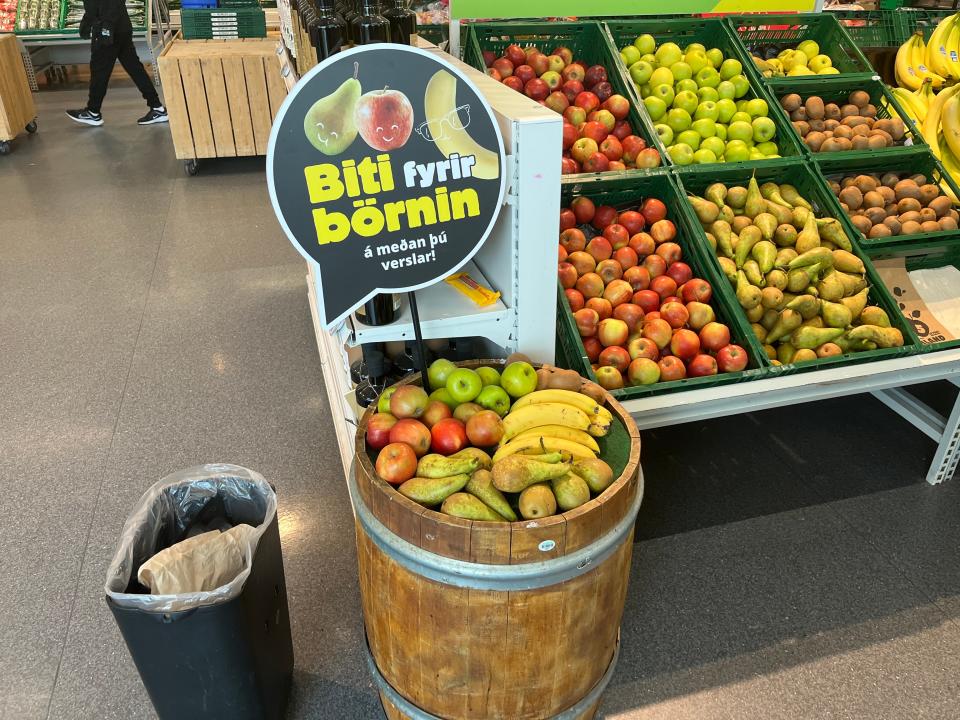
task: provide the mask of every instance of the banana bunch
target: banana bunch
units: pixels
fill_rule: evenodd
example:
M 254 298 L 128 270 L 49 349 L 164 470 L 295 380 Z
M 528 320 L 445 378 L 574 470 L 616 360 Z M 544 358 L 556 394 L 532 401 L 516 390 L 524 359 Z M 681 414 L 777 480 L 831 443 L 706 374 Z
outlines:
M 921 33 L 917 32 L 898 48 L 895 61 L 895 74 L 898 85 L 912 91 L 920 90 L 925 79 L 929 79 L 935 90 L 947 84 L 947 78 L 929 68 L 927 62 L 931 55 Z M 938 51 L 933 58 L 938 62 L 942 59 Z
M 781 77 L 786 75 L 782 61 L 778 58 L 773 58 L 766 60 L 752 54 L 752 59 L 757 68 L 764 77 Z
M 930 105 L 935 98 L 932 80 L 928 78 L 924 80 L 920 88 L 913 92 L 901 87 L 888 88 L 910 120 L 919 128 L 925 120 Z M 882 97 L 881 103 L 891 115 L 899 117 L 900 113 Z M 902 121 L 908 118 L 901 117 Z
M 926 67 L 935 73 L 954 82 L 960 81 L 960 59 L 957 54 L 960 50 L 960 14 L 955 14 L 943 19 L 935 28 L 925 49 Z
M 494 463 L 513 454 L 536 455 L 558 452 L 576 459 L 596 458 L 601 453 L 595 438 L 606 435 L 613 421 L 610 411 L 589 397 L 580 393 L 561 389 L 551 389 L 529 393 L 518 400 L 503 421 L 504 434 L 494 458 Z

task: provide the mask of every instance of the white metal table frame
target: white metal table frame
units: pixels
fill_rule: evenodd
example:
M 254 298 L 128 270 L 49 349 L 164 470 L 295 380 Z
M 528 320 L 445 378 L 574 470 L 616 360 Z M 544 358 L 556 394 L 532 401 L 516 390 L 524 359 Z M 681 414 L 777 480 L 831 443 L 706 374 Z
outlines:
M 623 403 L 641 430 L 721 417 L 868 392 L 938 443 L 938 447 L 926 477 L 927 483 L 936 484 L 952 478 L 960 458 L 960 395 L 954 400 L 952 412 L 945 418 L 904 390 L 905 386 L 945 379 L 960 388 L 960 348 L 925 354 L 777 377 L 627 401 Z

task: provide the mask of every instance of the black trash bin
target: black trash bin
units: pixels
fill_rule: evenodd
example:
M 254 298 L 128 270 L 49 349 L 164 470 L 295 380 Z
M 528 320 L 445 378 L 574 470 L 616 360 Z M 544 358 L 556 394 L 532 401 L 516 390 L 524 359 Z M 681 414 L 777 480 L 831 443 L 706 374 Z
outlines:
M 145 494 L 124 528 L 121 543 L 107 576 L 106 598 L 160 720 L 279 720 L 285 713 L 293 669 L 293 653 L 274 489 L 258 474 L 238 466 L 217 464 L 190 468 L 163 479 Z M 249 567 L 234 581 L 211 592 L 168 596 L 147 595 L 136 579 L 140 565 L 158 551 L 184 538 L 194 523 L 214 506 L 233 524 L 246 523 L 256 528 L 260 539 L 250 550 Z

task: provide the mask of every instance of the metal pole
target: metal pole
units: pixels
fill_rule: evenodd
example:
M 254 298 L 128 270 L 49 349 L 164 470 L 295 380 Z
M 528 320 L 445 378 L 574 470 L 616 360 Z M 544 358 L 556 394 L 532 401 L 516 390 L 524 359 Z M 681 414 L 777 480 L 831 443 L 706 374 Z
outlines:
M 422 336 L 417 304 L 414 291 L 408 292 L 408 299 L 410 306 L 413 326 L 418 357 L 418 362 L 422 380 L 422 385 L 429 394 L 432 390 L 430 386 L 427 371 L 426 354 Z

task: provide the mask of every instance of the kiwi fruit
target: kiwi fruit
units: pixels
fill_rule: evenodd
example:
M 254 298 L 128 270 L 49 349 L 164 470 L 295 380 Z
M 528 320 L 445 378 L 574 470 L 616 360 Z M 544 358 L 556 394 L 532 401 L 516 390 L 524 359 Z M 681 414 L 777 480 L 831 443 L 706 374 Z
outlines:
M 851 141 L 853 150 L 865 150 L 869 149 L 869 140 L 866 136 L 860 135 L 855 135 Z
M 832 131 L 836 129 L 840 125 L 840 121 L 837 119 L 828 119 L 824 121 L 824 129 L 827 131 Z
M 850 104 L 845 104 L 840 108 L 841 112 L 841 117 L 844 118 L 852 116 L 860 116 L 860 109 L 856 105 Z
M 895 217 L 898 215 L 896 206 L 893 202 L 883 206 L 887 216 L 890 217 L 890 216 Z
M 807 119 L 805 107 L 799 107 L 790 113 L 790 117 L 791 121 L 798 121 Z
M 844 125 L 839 125 L 834 131 L 834 138 L 844 138 L 851 139 L 853 134 L 851 128 Z
M 902 224 L 909 222 L 921 222 L 920 215 L 919 211 L 908 211 L 899 215 L 898 218 Z
M 827 138 L 820 146 L 819 152 L 837 152 L 843 149 L 840 143 L 840 139 L 836 138 Z
M 877 189 L 877 183 L 875 179 L 869 175 L 862 174 L 854 177 L 854 185 L 864 194 L 868 193 Z
M 874 134 L 873 136 L 868 137 L 868 145 L 869 149 L 882 149 L 888 147 L 887 141 L 883 138 Z
M 811 128 L 810 124 L 806 121 L 794 121 L 792 124 L 797 133 L 802 137 L 806 137 L 809 132 L 810 132 Z
M 864 213 L 866 218 L 874 225 L 881 223 L 887 216 L 886 210 L 882 207 L 872 207 L 865 209 Z
M 835 180 L 828 180 L 828 184 L 830 185 L 831 190 L 835 195 L 839 195 L 842 189 L 839 183 Z
M 928 207 L 929 209 L 934 210 L 938 218 L 942 218 L 947 215 L 951 208 L 951 202 L 950 198 L 944 195 L 942 195 L 935 198 L 929 202 Z M 931 186 L 923 186 L 927 188 Z
M 826 139 L 825 135 L 821 132 L 811 132 L 805 136 L 804 141 L 812 152 L 821 152 L 822 146 Z
M 892 216 L 887 216 L 889 217 L 885 218 L 882 224 L 886 225 L 891 231 L 891 235 L 899 235 L 902 227 L 901 223 L 897 218 Z
M 862 90 L 858 90 L 850 93 L 848 101 L 859 108 L 865 108 L 870 102 L 870 97 L 868 93 Z
M 894 141 L 891 135 L 885 131 L 874 128 L 869 135 L 872 137 L 878 137 L 882 138 L 885 144 L 884 147 L 888 147 L 893 145 Z
M 857 210 L 862 206 L 864 199 L 862 192 L 856 186 L 850 186 L 840 191 L 839 196 L 840 201 L 846 203 L 849 208 L 853 210 Z
M 878 185 L 877 190 L 884 199 L 887 206 L 896 202 L 895 194 L 893 190 L 883 185 Z
M 877 114 L 877 110 L 876 106 L 872 104 L 869 104 L 861 110 L 861 115 L 867 117 L 876 118 Z
M 938 221 L 929 220 L 921 223 L 921 232 L 926 233 L 941 232 L 941 227 Z
M 960 224 L 960 213 L 955 209 L 951 208 L 947 214 L 947 216 L 951 217 L 954 221 Z
M 851 222 L 861 234 L 865 235 L 869 232 L 873 225 L 868 218 L 862 215 L 851 216 Z
M 925 222 L 933 221 L 937 220 L 937 216 L 935 211 L 929 207 L 921 209 L 919 213 L 921 225 Z
M 927 179 L 925 175 L 921 174 L 914 174 L 909 179 L 914 181 L 918 186 L 923 186 L 921 185 L 927 184 Z
M 824 121 L 821 119 L 811 119 L 807 121 L 811 130 L 813 131 L 822 132 L 824 129 Z
M 898 201 L 907 198 L 911 198 L 919 200 L 920 196 L 920 191 L 919 187 L 915 181 L 910 179 L 900 181 L 893 187 Z
M 883 175 L 881 179 L 881 184 L 890 188 L 894 188 L 897 183 L 901 179 L 897 173 L 889 172 Z
M 841 188 L 845 188 L 850 186 L 855 185 L 856 178 L 853 176 L 847 176 L 842 179 L 840 184 Z
M 920 203 L 927 206 L 940 195 L 940 188 L 936 185 L 928 183 L 920 186 Z M 940 215 L 944 213 L 936 213 Z
M 939 219 L 938 223 L 942 231 L 954 231 L 958 229 L 958 224 L 956 220 L 949 216 L 945 215 Z
M 906 235 L 913 235 L 922 232 L 920 223 L 915 221 L 910 221 L 902 223 L 901 234 Z
M 836 103 L 828 103 L 824 105 L 824 115 L 826 119 L 838 120 L 842 117 L 841 113 L 840 108 Z
M 872 128 L 873 124 L 870 119 L 857 116 L 848 116 L 843 119 L 842 124 L 852 128 L 859 126 L 863 126 L 867 128 L 868 132 Z
M 789 113 L 798 109 L 802 104 L 802 100 L 800 96 L 794 92 L 785 96 L 781 100 L 781 105 L 785 111 Z
M 882 130 L 892 136 L 892 129 L 893 131 L 892 123 L 890 119 L 880 119 L 875 121 L 873 125 L 873 129 L 878 130 Z
M 864 124 L 860 124 L 853 127 L 853 133 L 854 137 L 864 137 L 862 138 L 867 139 L 871 131 L 868 125 Z
M 824 104 L 822 99 L 818 96 L 813 96 L 806 99 L 804 106 L 806 110 L 807 117 L 811 119 L 824 119 Z
M 905 134 L 905 126 L 903 122 L 900 118 L 891 118 L 892 130 L 889 132 L 895 142 L 903 139 Z
M 848 151 L 852 149 L 852 140 L 848 137 L 842 137 L 837 139 L 837 142 L 841 151 Z
M 841 209 L 846 213 L 849 214 L 850 210 L 849 205 L 848 207 L 845 203 L 841 202 L 840 205 Z
M 868 234 L 868 238 L 878 238 L 889 237 L 893 234 L 890 228 L 886 225 L 882 223 L 873 225 Z
M 919 212 L 922 207 L 921 203 L 916 198 L 908 197 L 903 197 L 897 204 L 898 213 L 903 214 L 912 212 L 916 212 L 919 218 Z

